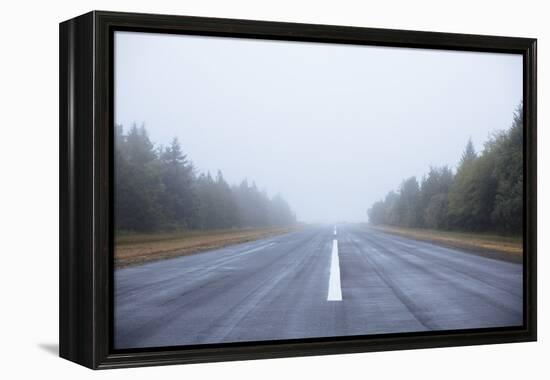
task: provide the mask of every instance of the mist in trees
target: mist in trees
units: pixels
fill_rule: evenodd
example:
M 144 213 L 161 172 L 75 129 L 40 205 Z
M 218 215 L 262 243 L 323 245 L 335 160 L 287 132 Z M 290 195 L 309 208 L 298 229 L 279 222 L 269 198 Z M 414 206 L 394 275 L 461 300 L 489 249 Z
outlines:
M 189 159 L 183 152 L 179 141 L 175 137 L 169 146 L 156 148 L 149 138 L 145 127 L 134 125 L 125 133 L 123 126 L 117 125 L 115 132 L 115 220 L 117 231 L 154 232 L 178 229 L 215 229 L 284 226 L 296 223 L 296 217 L 289 205 L 280 194 L 270 198 L 265 191 L 260 191 L 254 182 L 250 184 L 245 180 L 238 185 L 229 185 L 219 170 L 214 178 L 210 173 L 198 173 Z
M 430 168 L 428 173 L 419 181 L 414 176 L 403 181 L 398 191 L 390 191 L 383 200 L 374 203 L 367 213 L 371 224 L 446 230 L 487 231 L 504 233 L 521 234 L 522 230 L 523 175 L 522 105 L 515 110 L 512 124 L 509 129 L 493 134 L 485 144 L 482 152 L 476 152 L 470 139 L 467 143 L 455 172 L 447 166 Z

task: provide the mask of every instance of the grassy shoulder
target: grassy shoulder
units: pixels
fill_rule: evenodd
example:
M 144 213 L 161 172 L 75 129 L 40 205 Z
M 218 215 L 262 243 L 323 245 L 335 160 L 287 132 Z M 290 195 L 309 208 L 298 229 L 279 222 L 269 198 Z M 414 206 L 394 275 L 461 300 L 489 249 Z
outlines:
M 388 233 L 418 240 L 430 242 L 454 248 L 459 248 L 463 249 L 486 256 L 517 262 L 521 262 L 523 253 L 522 236 L 512 237 L 502 236 L 494 234 L 446 231 L 433 230 L 429 229 L 408 228 L 389 226 L 377 226 L 369 225 L 369 228 Z
M 115 238 L 114 257 L 115 267 L 118 268 L 158 260 L 197 253 L 240 243 L 256 240 L 290 232 L 298 227 L 279 228 L 237 229 L 203 231 L 188 231 L 168 233 L 146 234 L 121 234 Z

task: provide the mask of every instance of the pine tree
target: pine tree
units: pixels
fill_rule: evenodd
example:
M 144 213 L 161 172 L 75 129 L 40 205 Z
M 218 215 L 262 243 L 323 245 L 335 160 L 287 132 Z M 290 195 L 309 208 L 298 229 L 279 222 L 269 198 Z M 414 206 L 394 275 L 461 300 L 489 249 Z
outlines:
M 169 147 L 164 149 L 160 152 L 160 156 L 162 165 L 162 178 L 165 190 L 162 200 L 164 211 L 172 225 L 187 228 L 192 228 L 197 226 L 198 200 L 194 186 L 194 169 L 192 164 L 182 152 L 181 146 L 177 138 L 174 138 Z
M 477 158 L 477 154 L 472 141 L 470 137 L 463 152 L 459 163 L 459 167 L 461 167 L 468 164 L 468 163 L 472 162 Z
M 115 135 L 116 140 L 115 145 L 117 150 L 116 155 L 117 159 L 115 171 L 118 176 L 116 180 L 115 197 L 117 201 L 116 218 L 117 227 L 124 230 L 130 230 L 142 232 L 150 232 L 160 229 L 164 221 L 162 209 L 160 203 L 164 190 L 160 174 L 160 164 L 153 145 L 149 139 L 144 126 L 138 127 L 134 124 L 126 136 L 121 133 Z
M 493 222 L 499 230 L 519 234 L 522 232 L 523 209 L 523 117 L 522 104 L 515 110 L 513 124 L 509 130 L 495 138 L 495 144 L 496 160 L 494 172 L 497 183 L 497 190 L 492 218 Z

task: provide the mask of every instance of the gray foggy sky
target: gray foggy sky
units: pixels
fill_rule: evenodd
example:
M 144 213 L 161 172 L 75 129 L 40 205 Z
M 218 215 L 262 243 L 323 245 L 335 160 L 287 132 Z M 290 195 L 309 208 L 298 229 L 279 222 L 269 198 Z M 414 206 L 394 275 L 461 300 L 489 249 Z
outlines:
M 168 144 L 175 135 L 179 138 L 184 151 L 200 171 L 222 171 L 229 183 L 236 183 L 245 178 L 253 180 L 271 195 L 280 192 L 289 202 L 301 221 L 367 221 L 366 209 L 390 190 L 396 189 L 404 178 L 414 175 L 421 177 L 431 165 L 456 165 L 467 140 L 471 136 L 477 151 L 482 148 L 490 133 L 510 127 L 514 109 L 522 100 L 522 55 L 461 52 L 188 36 L 117 32 L 115 38 L 115 121 L 127 128 L 133 123 L 145 123 L 152 141 L 158 144 Z

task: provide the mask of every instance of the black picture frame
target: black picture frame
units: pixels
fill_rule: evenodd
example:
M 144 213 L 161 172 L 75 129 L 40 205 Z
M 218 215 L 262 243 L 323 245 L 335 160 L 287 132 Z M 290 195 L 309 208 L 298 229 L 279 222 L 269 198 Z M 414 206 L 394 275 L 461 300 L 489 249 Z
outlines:
M 395 30 L 195 17 L 93 11 L 60 24 L 60 244 L 60 356 L 93 369 L 316 355 L 453 346 L 535 341 L 537 327 L 536 258 L 537 253 L 536 82 L 536 39 Z M 113 230 L 112 226 L 113 178 L 113 33 L 118 30 L 295 41 L 325 42 L 347 44 L 485 52 L 517 53 L 523 55 L 524 159 L 524 324 L 519 328 L 506 328 L 397 334 L 214 345 L 203 347 L 128 350 L 116 352 L 112 348 L 112 338 Z

